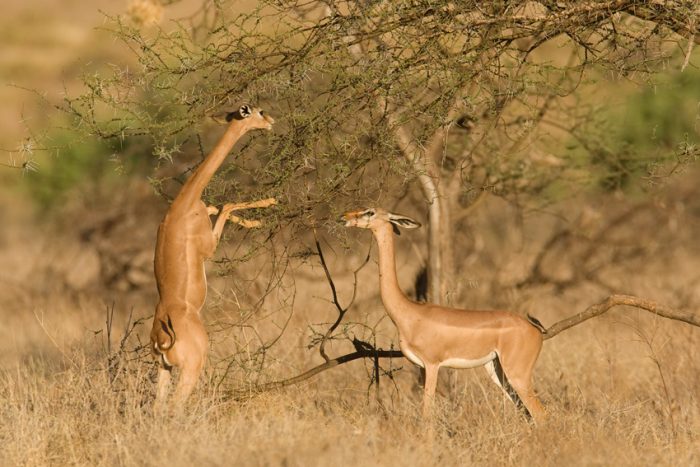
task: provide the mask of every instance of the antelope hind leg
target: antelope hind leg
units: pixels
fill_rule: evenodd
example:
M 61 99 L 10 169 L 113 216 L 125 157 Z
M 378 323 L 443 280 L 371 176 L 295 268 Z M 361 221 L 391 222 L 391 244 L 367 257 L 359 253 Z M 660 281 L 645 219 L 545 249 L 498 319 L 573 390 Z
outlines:
M 171 370 L 164 368 L 161 363 L 158 369 L 158 376 L 156 398 L 154 407 L 157 412 L 162 409 L 166 401 L 167 397 L 169 393 L 171 378 L 172 377 Z
M 183 336 L 178 340 L 177 359 L 179 363 L 180 373 L 178 383 L 175 392 L 175 398 L 178 403 L 184 402 L 192 392 L 197 384 L 206 361 L 208 345 L 208 337 L 201 321 L 197 318 L 190 321 L 187 335 Z
M 500 363 L 498 356 L 497 356 L 491 361 L 486 363 L 484 367 L 490 377 L 503 392 L 528 419 L 532 417 L 530 412 L 521 398 L 506 376 Z
M 512 361 L 501 360 L 500 357 L 493 360 L 496 376 L 500 373 L 502 375 L 499 379 L 504 389 L 516 405 L 525 410 L 527 414 L 537 422 L 545 418 L 546 413 L 544 408 L 536 396 L 532 384 L 532 370 L 534 366 L 534 359 L 532 359 L 532 364 L 526 365 L 520 364 L 516 366 Z

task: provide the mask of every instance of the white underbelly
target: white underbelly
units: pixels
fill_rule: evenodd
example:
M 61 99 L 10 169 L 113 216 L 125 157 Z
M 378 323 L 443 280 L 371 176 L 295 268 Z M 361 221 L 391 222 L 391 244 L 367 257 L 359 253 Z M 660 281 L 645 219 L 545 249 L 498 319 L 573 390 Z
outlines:
M 449 358 L 439 363 L 439 367 L 444 367 L 458 369 L 468 369 L 482 366 L 496 358 L 497 354 L 495 350 L 485 356 L 477 359 L 453 358 Z M 424 361 L 408 348 L 401 348 L 402 352 L 407 359 L 420 367 L 424 367 Z
M 494 351 L 481 358 L 477 359 L 451 358 L 447 359 L 440 363 L 440 367 L 445 367 L 458 369 L 462 369 L 473 368 L 482 366 L 491 361 L 496 357 L 496 352 Z

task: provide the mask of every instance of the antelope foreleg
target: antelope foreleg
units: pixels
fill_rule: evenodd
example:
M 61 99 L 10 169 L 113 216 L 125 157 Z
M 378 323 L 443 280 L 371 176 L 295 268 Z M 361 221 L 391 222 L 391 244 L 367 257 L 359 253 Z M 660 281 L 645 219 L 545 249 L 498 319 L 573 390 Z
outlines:
M 257 208 L 265 208 L 277 204 L 276 198 L 268 198 L 266 199 L 242 203 L 229 203 L 224 205 L 221 211 L 213 229 L 213 233 L 215 242 L 215 247 L 218 246 L 223 230 L 226 221 L 229 220 L 232 222 L 247 228 L 256 228 L 261 226 L 262 222 L 256 220 L 252 221 L 246 220 L 231 214 L 231 212 L 241 210 Z M 207 208 L 209 213 L 212 208 L 217 209 L 212 206 Z
M 425 374 L 424 391 L 422 413 L 424 418 L 431 418 L 433 414 L 435 390 L 436 389 L 439 366 L 435 365 L 431 366 L 425 365 Z
M 230 203 L 225 205 L 224 208 L 229 212 L 248 209 L 259 208 L 266 208 L 277 204 L 276 198 L 268 198 L 264 199 L 255 201 L 240 203 Z
M 229 221 L 233 222 L 246 228 L 256 228 L 262 225 L 261 221 L 254 220 L 252 221 L 240 218 L 240 217 L 230 214 L 228 217 Z
M 221 237 L 226 220 L 229 218 L 229 212 L 225 212 L 225 207 L 221 210 L 221 214 L 218 217 L 214 226 L 212 232 L 214 239 L 214 250 L 217 247 Z

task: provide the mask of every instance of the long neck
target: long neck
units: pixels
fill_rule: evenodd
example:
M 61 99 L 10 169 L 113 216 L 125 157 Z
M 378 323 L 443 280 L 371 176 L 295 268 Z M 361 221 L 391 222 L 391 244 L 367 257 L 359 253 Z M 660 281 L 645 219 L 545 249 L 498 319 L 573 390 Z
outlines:
M 387 224 L 372 230 L 378 245 L 380 285 L 381 297 L 388 314 L 394 323 L 401 319 L 401 310 L 411 303 L 400 289 L 396 273 L 394 241 L 393 233 L 391 225 Z
M 201 199 L 204 189 L 220 166 L 221 166 L 232 148 L 246 131 L 245 126 L 238 121 L 234 121 L 228 128 L 213 150 L 198 167 L 193 175 L 187 180 L 176 199 L 179 202 L 189 204 Z

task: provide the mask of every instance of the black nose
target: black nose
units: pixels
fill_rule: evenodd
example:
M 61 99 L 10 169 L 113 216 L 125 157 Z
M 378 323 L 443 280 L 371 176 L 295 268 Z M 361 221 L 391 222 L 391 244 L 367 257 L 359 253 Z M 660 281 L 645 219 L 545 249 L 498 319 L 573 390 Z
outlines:
M 344 216 L 342 216 L 337 219 L 336 220 L 337 224 L 338 223 L 344 224 L 346 222 L 346 218 L 345 220 Z

